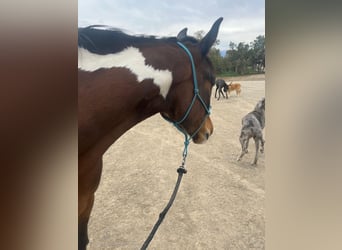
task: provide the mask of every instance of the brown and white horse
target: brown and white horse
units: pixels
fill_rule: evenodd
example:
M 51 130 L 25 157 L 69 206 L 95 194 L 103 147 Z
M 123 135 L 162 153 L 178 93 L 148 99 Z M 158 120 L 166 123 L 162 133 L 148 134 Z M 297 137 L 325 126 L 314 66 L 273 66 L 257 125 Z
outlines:
M 109 29 L 99 26 L 91 26 L 78 29 L 78 116 L 79 156 L 78 179 L 78 238 L 79 249 L 85 250 L 88 243 L 87 227 L 94 200 L 94 194 L 100 182 L 102 167 L 102 157 L 106 150 L 123 134 L 138 123 L 158 112 L 169 121 L 181 121 L 177 127 L 190 135 L 194 143 L 204 143 L 213 132 L 213 126 L 207 111 L 210 104 L 211 89 L 216 82 L 212 65 L 207 55 L 217 36 L 223 18 L 219 18 L 204 38 L 200 41 L 188 36 L 184 28 L 177 37 L 165 38 L 130 36 L 118 30 Z M 196 76 L 198 89 L 197 94 L 199 98 L 194 98 L 194 76 Z M 189 58 L 193 57 L 193 67 Z M 191 109 L 187 109 L 192 102 Z

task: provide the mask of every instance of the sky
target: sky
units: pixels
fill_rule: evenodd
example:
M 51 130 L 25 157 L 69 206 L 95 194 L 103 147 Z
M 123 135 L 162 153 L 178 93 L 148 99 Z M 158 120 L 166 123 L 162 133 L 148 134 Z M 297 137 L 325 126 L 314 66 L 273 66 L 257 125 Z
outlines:
M 265 0 L 160 0 L 78 0 L 78 26 L 81 27 L 97 24 L 102 24 L 121 29 L 129 34 L 146 35 L 151 35 L 163 37 L 176 36 L 180 30 L 186 27 L 188 28 L 188 35 L 192 35 L 196 32 L 202 30 L 207 33 L 215 21 L 220 17 L 224 18 L 219 31 L 218 37 L 220 44 L 215 47 L 225 52 L 229 47 L 231 41 L 235 43 L 243 42 L 248 43 L 253 42 L 258 35 L 265 35 Z

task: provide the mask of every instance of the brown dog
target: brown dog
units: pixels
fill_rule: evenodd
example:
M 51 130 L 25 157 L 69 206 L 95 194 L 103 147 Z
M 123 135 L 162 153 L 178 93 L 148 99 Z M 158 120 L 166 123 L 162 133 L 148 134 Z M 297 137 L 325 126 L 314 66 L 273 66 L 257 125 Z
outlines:
M 231 82 L 228 86 L 228 94 L 231 94 L 229 93 L 235 90 L 236 91 L 236 95 L 239 96 L 241 92 L 241 84 L 239 83 L 233 83 Z

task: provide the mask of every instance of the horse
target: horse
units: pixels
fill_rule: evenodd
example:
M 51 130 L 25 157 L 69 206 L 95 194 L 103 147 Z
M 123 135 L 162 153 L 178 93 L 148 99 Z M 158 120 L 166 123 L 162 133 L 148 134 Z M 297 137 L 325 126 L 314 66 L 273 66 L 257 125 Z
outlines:
M 221 95 L 221 93 L 223 97 L 227 99 L 228 99 L 228 93 L 227 95 L 228 87 L 228 86 L 226 82 L 222 79 L 217 79 L 215 85 L 216 83 L 215 99 L 217 95 L 217 92 L 219 92 L 219 96 L 218 96 L 217 100 L 219 100 Z M 223 94 L 225 93 L 226 95 Z M 222 90 L 223 88 L 223 92 Z
M 78 30 L 78 163 L 78 250 L 85 250 L 88 243 L 88 223 L 94 200 L 94 195 L 100 182 L 102 169 L 102 158 L 107 149 L 123 134 L 138 123 L 155 114 L 160 113 L 163 118 L 174 123 L 184 134 L 191 136 L 192 141 L 197 144 L 204 143 L 213 132 L 213 125 L 209 115 L 210 98 L 212 88 L 215 83 L 215 76 L 213 66 L 208 56 L 208 52 L 216 40 L 219 28 L 223 18 L 219 18 L 214 23 L 208 33 L 200 41 L 187 35 L 187 28 L 182 29 L 176 37 L 157 38 L 153 36 L 134 36 L 126 34 L 120 30 L 106 26 L 96 25 L 80 28 Z

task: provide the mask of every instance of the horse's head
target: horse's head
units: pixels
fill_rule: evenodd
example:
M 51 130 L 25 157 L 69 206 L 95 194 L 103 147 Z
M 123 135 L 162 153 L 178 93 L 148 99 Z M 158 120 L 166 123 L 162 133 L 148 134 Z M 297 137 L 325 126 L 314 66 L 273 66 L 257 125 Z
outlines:
M 208 57 L 208 52 L 216 40 L 219 27 L 224 18 L 219 18 L 213 25 L 209 32 L 199 41 L 192 37 L 188 37 L 186 33 L 188 29 L 184 29 L 178 34 L 177 39 L 181 44 L 174 50 L 177 55 L 177 59 L 173 73 L 173 81 L 167 97 L 168 109 L 162 113 L 163 117 L 171 121 L 176 122 L 176 126 L 190 135 L 195 143 L 202 143 L 206 141 L 213 132 L 213 125 L 209 115 L 211 91 L 215 81 L 215 73 L 211 62 Z M 194 67 L 192 68 L 190 57 L 193 58 Z M 197 85 L 198 92 L 195 90 Z M 197 81 L 194 78 L 194 73 Z M 185 49 L 181 47 L 184 45 Z

